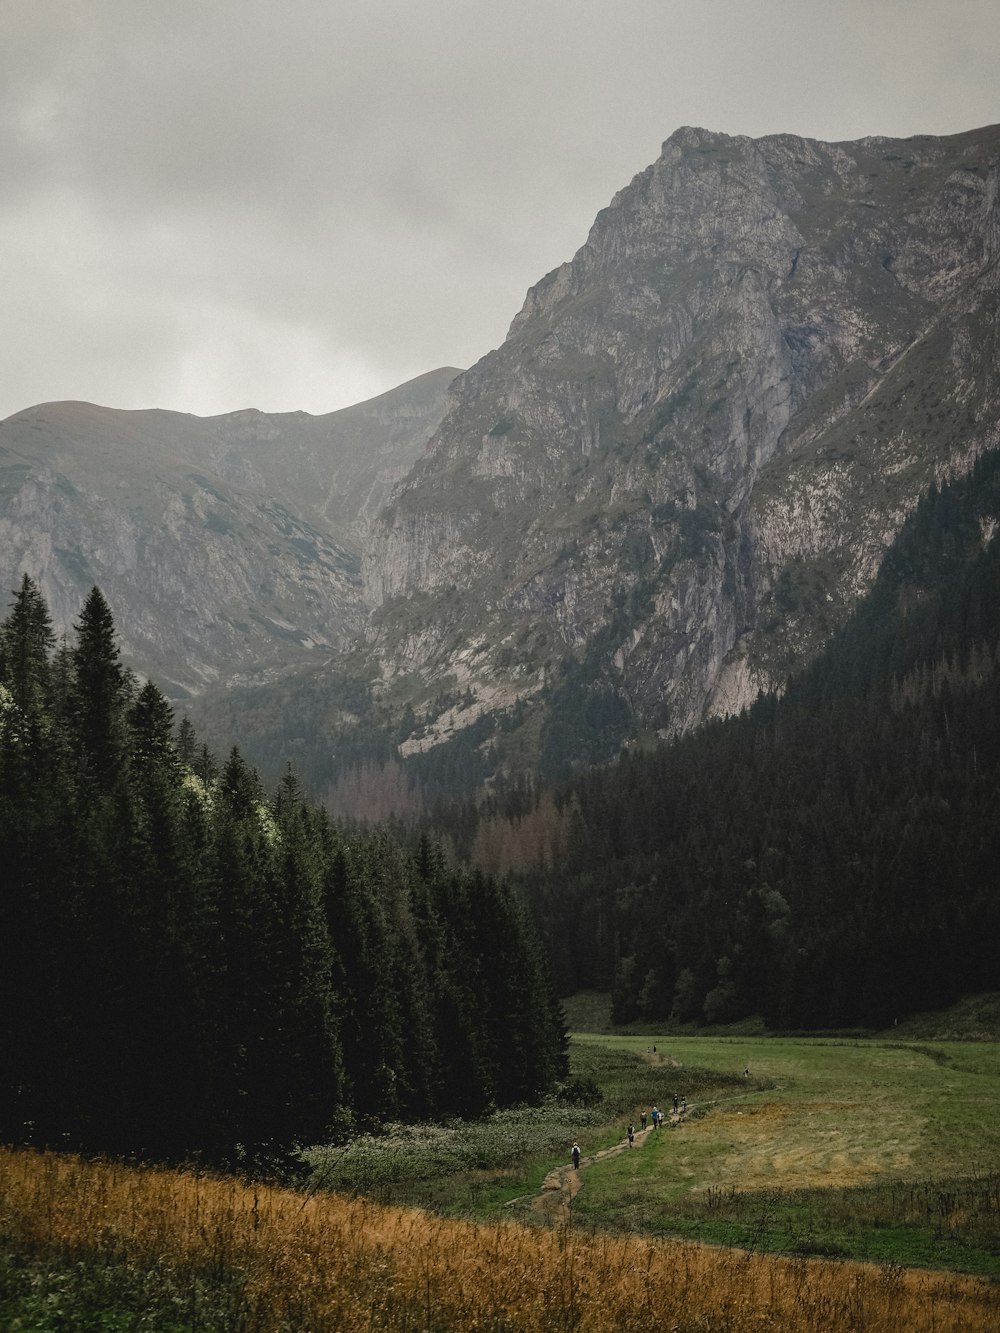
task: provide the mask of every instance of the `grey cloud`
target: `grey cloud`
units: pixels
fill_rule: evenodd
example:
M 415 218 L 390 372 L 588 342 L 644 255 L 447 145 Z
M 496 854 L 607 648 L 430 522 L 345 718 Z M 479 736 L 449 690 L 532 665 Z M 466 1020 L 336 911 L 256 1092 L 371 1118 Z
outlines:
M 336 4 L 314 0 L 175 0 L 167 6 L 144 0 L 7 0 L 0 22 L 0 140 L 5 344 L 18 346 L 0 369 L 0 415 L 45 397 L 82 396 L 126 406 L 157 404 L 204 412 L 244 405 L 325 410 L 439 364 L 467 364 L 500 341 L 528 286 L 580 246 L 596 211 L 659 151 L 660 141 L 682 122 L 753 135 L 787 130 L 832 139 L 871 133 L 952 132 L 998 118 L 991 58 L 1000 35 L 1000 9 L 986 0 L 959 0 L 947 10 L 930 0 L 854 0 L 820 9 L 795 0 L 622 0 L 614 6 L 595 0 L 435 0 Z

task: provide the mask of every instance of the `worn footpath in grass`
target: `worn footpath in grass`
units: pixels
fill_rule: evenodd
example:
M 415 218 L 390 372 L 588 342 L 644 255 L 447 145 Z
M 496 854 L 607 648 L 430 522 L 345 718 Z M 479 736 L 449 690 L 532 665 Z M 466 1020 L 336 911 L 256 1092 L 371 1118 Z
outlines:
M 511 1198 L 538 1189 L 552 1162 L 566 1160 L 575 1137 L 596 1141 L 607 1134 L 608 1113 L 599 1106 L 585 1106 L 553 1100 L 540 1107 L 515 1108 L 479 1120 L 417 1125 L 386 1123 L 377 1132 L 359 1135 L 346 1145 L 311 1148 L 303 1155 L 314 1170 L 309 1187 L 356 1193 L 380 1202 L 428 1207 L 448 1215 L 489 1218 Z
M 568 1161 L 575 1140 L 587 1156 L 623 1140 L 628 1121 L 639 1124 L 641 1110 L 669 1106 L 672 1094 L 715 1098 L 744 1091 L 742 1078 L 728 1071 L 686 1069 L 680 1072 L 655 1054 L 598 1043 L 580 1043 L 572 1051 L 572 1077 L 563 1097 L 551 1098 L 542 1105 L 500 1111 L 481 1120 L 418 1125 L 384 1124 L 377 1132 L 358 1136 L 345 1146 L 310 1148 L 304 1155 L 313 1169 L 311 1187 L 361 1194 L 380 1202 L 430 1207 L 447 1215 L 489 1219 L 511 1200 L 535 1193 L 552 1167 Z

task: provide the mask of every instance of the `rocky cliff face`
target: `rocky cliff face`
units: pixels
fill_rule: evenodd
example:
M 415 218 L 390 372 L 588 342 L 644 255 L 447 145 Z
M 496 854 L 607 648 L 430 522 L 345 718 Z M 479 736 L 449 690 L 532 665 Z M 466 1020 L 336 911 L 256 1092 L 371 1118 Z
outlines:
M 164 411 L 121 412 L 82 403 L 52 403 L 29 409 L 0 423 L 0 545 L 3 579 L 12 590 L 26 571 L 40 584 L 59 629 L 69 629 L 91 585 L 98 583 L 114 610 L 127 660 L 178 696 L 213 684 L 265 677 L 326 655 L 361 629 L 364 612 L 359 579 L 359 544 L 393 483 L 405 475 L 443 415 L 452 369 L 433 372 L 367 403 L 324 416 L 246 411 L 205 419 Z
M 565 691 L 610 693 L 645 727 L 669 733 L 742 705 L 807 659 L 869 583 L 887 544 L 920 493 L 933 479 L 965 469 L 980 450 L 998 441 L 998 294 L 1000 129 L 950 137 L 826 144 L 785 135 L 755 140 L 687 128 L 599 215 L 582 250 L 532 289 L 504 344 L 455 382 L 452 406 L 428 449 L 396 491 L 371 534 L 363 569 L 367 598 L 378 610 L 368 632 L 388 693 L 416 672 L 430 693 L 457 683 L 473 701 L 444 720 L 423 716 L 421 745 L 434 743 L 487 710 L 536 696 L 551 715 Z

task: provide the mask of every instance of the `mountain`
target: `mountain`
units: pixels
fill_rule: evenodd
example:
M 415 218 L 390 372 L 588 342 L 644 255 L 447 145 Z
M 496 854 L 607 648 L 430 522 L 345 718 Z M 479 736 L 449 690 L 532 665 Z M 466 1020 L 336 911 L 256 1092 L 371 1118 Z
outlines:
M 116 612 L 127 660 L 177 697 L 250 676 L 259 678 L 326 655 L 361 628 L 360 544 L 392 485 L 405 475 L 443 415 L 454 368 L 443 367 L 367 402 L 325 415 L 244 411 L 206 418 L 165 411 L 119 411 L 78 402 L 44 403 L 0 422 L 0 546 L 5 586 L 14 589 L 25 571 L 38 583 L 60 630 L 69 627 L 92 584 L 98 584 Z
M 1000 926 L 998 792 L 1000 788 L 1000 450 L 990 450 L 963 477 L 930 490 L 907 519 L 855 613 L 780 698 L 764 696 L 747 711 L 642 751 L 627 749 L 613 765 L 575 773 L 558 785 L 500 793 L 451 825 L 465 839 L 459 850 L 484 868 L 519 872 L 526 896 L 539 916 L 563 994 L 591 988 L 613 990 L 615 1021 L 727 1022 L 759 1014 L 773 1028 L 889 1027 L 895 1018 L 1000 988 L 995 942 Z
M 891 540 L 929 482 L 964 473 L 999 438 L 998 295 L 1000 127 L 949 137 L 828 144 L 788 135 L 751 139 L 684 127 L 667 139 L 660 157 L 601 211 L 578 254 L 532 288 L 503 345 L 455 381 L 450 409 L 427 449 L 393 493 L 366 543 L 363 571 L 367 600 L 376 608 L 366 638 L 378 665 L 382 701 L 415 710 L 402 753 L 424 752 L 492 716 L 524 719 L 488 743 L 532 756 L 552 772 L 568 761 L 607 759 L 629 734 L 682 732 L 707 716 L 735 711 L 809 661 L 871 583 Z
M 236 737 L 270 774 L 291 754 L 318 788 L 351 769 L 404 757 L 438 795 L 489 776 L 610 760 L 625 742 L 686 732 L 703 719 L 736 711 L 810 662 L 871 585 L 890 543 L 928 484 L 963 475 L 1000 437 L 998 314 L 1000 126 L 954 136 L 828 144 L 784 134 L 755 140 L 684 127 L 598 217 L 578 254 L 532 287 L 503 344 L 462 375 L 443 369 L 363 405 L 324 417 L 246 412 L 203 420 L 164 412 L 119 413 L 80 404 L 47 404 L 0 423 L 0 536 L 10 588 L 26 569 L 65 626 L 95 581 L 113 606 L 128 660 L 192 703 L 192 716 L 217 744 Z

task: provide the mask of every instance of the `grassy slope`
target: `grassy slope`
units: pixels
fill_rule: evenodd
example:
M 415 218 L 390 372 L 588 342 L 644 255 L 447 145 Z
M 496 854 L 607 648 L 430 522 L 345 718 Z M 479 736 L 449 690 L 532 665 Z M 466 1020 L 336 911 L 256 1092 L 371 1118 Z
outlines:
M 838 1333 L 847 1328 L 876 1333 L 932 1328 L 937 1333 L 983 1333 L 997 1328 L 1000 1288 L 982 1279 L 881 1266 L 780 1258 L 676 1241 L 588 1234 L 585 1230 L 447 1221 L 426 1212 L 390 1208 L 328 1194 L 304 1199 L 298 1192 L 179 1172 L 160 1172 L 67 1157 L 0 1150 L 0 1217 L 12 1250 L 10 1264 L 0 1263 L 0 1328 L 43 1333 L 117 1333 L 140 1329 L 158 1333 L 290 1333 L 294 1331 L 467 1333 L 472 1329 L 506 1333 L 648 1333 L 650 1327 L 719 1333 Z

